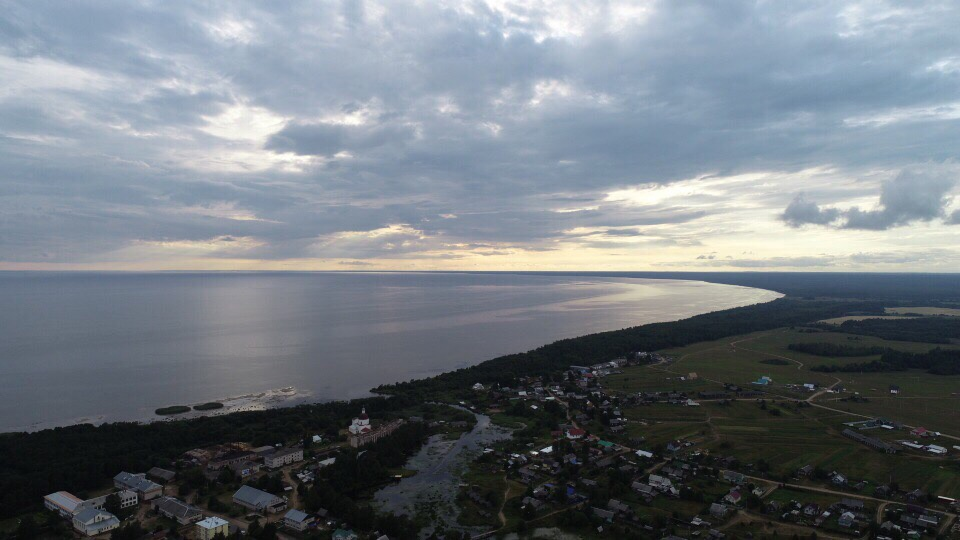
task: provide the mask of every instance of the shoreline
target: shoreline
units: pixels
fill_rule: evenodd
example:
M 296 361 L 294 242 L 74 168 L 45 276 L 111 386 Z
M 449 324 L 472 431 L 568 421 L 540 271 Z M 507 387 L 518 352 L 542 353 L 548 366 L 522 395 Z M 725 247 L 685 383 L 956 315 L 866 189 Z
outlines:
M 146 424 L 184 420 L 189 420 L 205 417 L 220 416 L 244 412 L 259 411 L 334 401 L 327 399 L 313 399 L 313 391 L 302 390 L 292 386 L 278 388 L 227 397 L 204 400 L 185 405 L 192 410 L 177 414 L 162 415 L 151 412 L 128 419 L 112 419 L 106 414 L 84 416 L 71 419 L 39 422 L 22 426 L 15 426 L 0 433 L 31 433 L 51 429 L 71 427 L 86 424 L 97 426 L 114 423 L 129 423 Z M 222 402 L 223 407 L 210 410 L 194 410 L 194 406 L 209 402 Z

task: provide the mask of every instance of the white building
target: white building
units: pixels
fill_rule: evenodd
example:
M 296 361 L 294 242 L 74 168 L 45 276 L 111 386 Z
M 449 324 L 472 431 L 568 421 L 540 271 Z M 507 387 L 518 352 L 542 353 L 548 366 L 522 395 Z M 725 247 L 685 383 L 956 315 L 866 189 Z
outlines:
M 226 537 L 229 533 L 229 523 L 225 520 L 215 516 L 210 516 L 196 523 L 196 540 L 212 540 L 218 533 Z
M 302 448 L 290 448 L 278 451 L 273 454 L 269 455 L 264 458 L 264 464 L 269 468 L 275 469 L 298 462 L 303 461 L 304 457 Z
M 72 520 L 74 528 L 78 531 L 87 536 L 92 536 L 99 535 L 119 527 L 120 523 L 118 518 L 112 514 L 103 510 L 92 508 L 87 508 L 74 515 Z

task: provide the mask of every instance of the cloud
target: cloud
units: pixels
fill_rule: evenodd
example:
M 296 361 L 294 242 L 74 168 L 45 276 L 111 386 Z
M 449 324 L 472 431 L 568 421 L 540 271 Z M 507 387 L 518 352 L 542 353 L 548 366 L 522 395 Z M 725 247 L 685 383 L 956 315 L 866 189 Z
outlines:
M 787 207 L 780 218 L 790 227 L 799 228 L 806 224 L 827 225 L 836 221 L 840 216 L 840 211 L 834 208 L 822 208 L 815 202 L 806 200 L 803 194 L 798 194 Z
M 931 250 L 947 241 L 942 223 L 960 223 L 960 215 L 948 213 L 951 182 L 934 178 L 916 164 L 941 163 L 955 155 L 960 135 L 956 94 L 959 5 L 945 0 L 894 9 L 882 3 L 649 2 L 568 3 L 549 0 L 399 3 L 390 2 L 262 3 L 245 0 L 199 4 L 113 1 L 59 4 L 16 0 L 5 3 L 0 36 L 0 151 L 0 263 L 107 264 L 119 249 L 148 261 L 190 252 L 197 259 L 235 257 L 268 262 L 309 259 L 454 261 L 478 253 L 490 267 L 518 254 L 538 253 L 543 267 L 579 249 L 591 253 L 579 263 L 639 267 L 717 252 L 740 253 L 747 244 L 758 258 L 818 256 L 820 245 L 855 228 L 879 231 L 919 222 L 931 224 L 910 241 Z M 864 251 L 900 250 L 897 236 L 877 234 Z M 350 236 L 401 225 L 407 229 L 388 236 Z M 245 239 L 242 250 L 225 247 L 227 238 Z M 910 180 L 885 180 L 901 169 Z
M 917 171 L 904 171 L 892 180 L 884 183 L 881 189 L 879 209 L 864 211 L 855 206 L 846 212 L 847 220 L 843 227 L 853 229 L 884 230 L 893 227 L 906 225 L 918 221 L 927 222 L 944 216 L 946 207 L 951 201 L 949 193 L 956 183 L 955 179 L 941 174 Z
M 942 217 L 946 223 L 954 223 L 956 212 L 950 217 L 946 217 L 946 210 L 952 199 L 950 192 L 957 183 L 951 172 L 946 172 L 930 167 L 904 170 L 891 180 L 883 182 L 880 188 L 879 204 L 873 210 L 863 210 L 857 205 L 845 210 L 834 208 L 822 208 L 815 202 L 806 200 L 802 194 L 797 195 L 784 211 L 780 218 L 790 227 L 798 228 L 807 224 L 830 225 L 840 221 L 839 228 L 881 231 L 918 222 L 928 222 Z

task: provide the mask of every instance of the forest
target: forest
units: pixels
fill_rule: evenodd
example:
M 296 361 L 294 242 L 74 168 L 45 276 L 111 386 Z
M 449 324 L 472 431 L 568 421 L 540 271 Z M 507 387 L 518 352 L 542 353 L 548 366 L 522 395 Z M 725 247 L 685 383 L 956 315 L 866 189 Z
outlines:
M 870 356 L 882 354 L 889 349 L 885 347 L 873 346 L 859 346 L 845 345 L 830 343 L 819 342 L 815 343 L 797 343 L 788 345 L 788 349 L 794 351 L 818 356 L 831 357 L 855 357 Z
M 851 334 L 877 337 L 885 340 L 945 344 L 960 340 L 960 317 L 935 316 L 931 317 L 884 319 L 847 320 L 840 325 L 821 324 L 821 329 Z
M 827 365 L 813 366 L 811 370 L 821 372 L 878 372 L 905 371 L 911 369 L 921 369 L 936 375 L 960 375 L 960 350 L 946 350 L 937 348 L 925 353 L 910 353 L 888 349 L 884 352 L 879 360 L 867 362 L 838 365 Z

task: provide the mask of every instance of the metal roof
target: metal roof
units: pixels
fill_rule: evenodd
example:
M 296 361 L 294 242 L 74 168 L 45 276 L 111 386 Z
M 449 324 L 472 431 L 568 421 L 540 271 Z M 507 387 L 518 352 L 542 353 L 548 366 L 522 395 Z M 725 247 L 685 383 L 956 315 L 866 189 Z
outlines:
M 72 514 L 83 501 L 67 491 L 59 491 L 45 496 L 44 499 L 50 502 L 68 512 Z
M 224 525 L 228 525 L 227 521 L 219 517 L 212 516 L 204 519 L 196 523 L 196 525 L 206 529 L 214 529 Z
M 296 509 L 291 509 L 285 514 L 284 519 L 289 520 L 300 523 L 306 521 L 311 517 L 306 513 Z
M 260 490 L 248 485 L 243 485 L 232 497 L 238 501 L 256 508 L 260 508 L 268 506 L 277 501 L 279 497 L 264 491 Z

